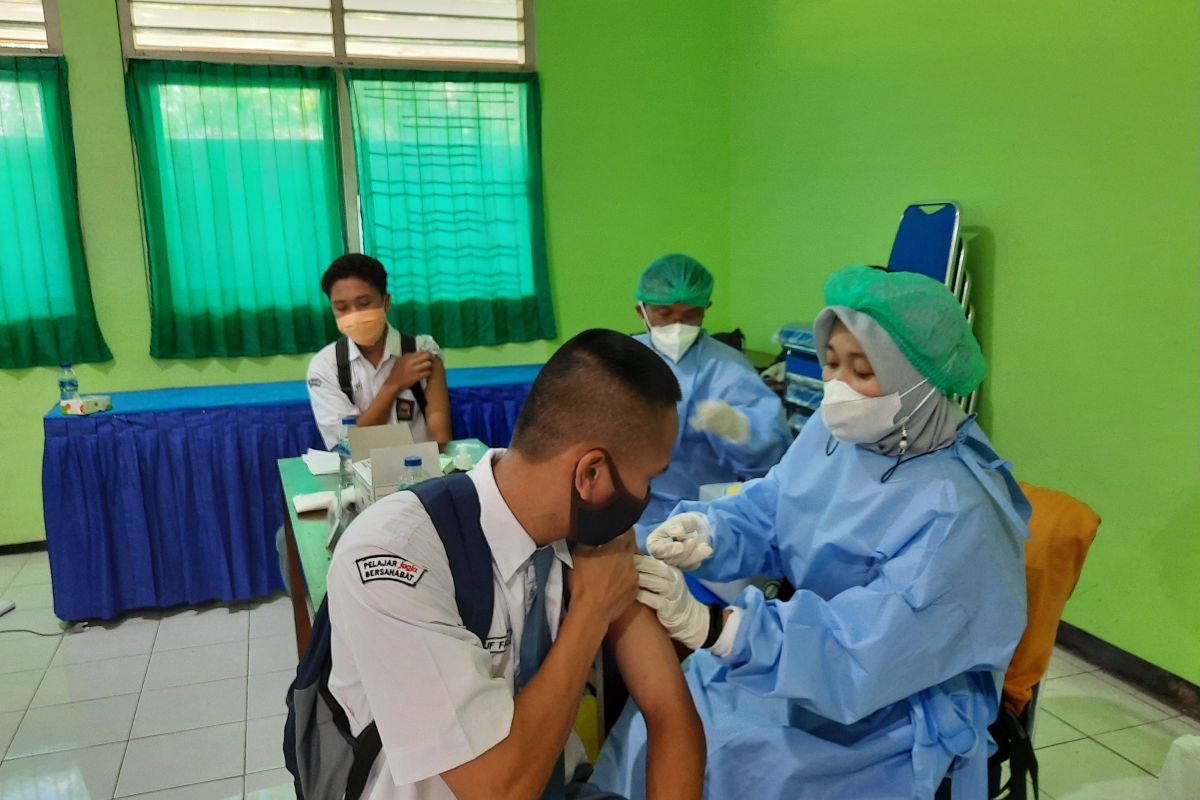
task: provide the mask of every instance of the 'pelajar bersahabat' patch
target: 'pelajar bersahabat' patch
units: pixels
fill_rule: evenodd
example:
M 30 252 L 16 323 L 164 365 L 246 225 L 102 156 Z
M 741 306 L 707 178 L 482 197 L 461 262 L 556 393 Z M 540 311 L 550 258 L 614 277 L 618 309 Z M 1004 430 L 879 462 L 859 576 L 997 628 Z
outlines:
M 376 580 L 386 580 L 399 582 L 409 586 L 416 586 L 427 569 L 398 555 L 378 555 L 360 558 L 355 561 L 361 580 L 364 584 Z

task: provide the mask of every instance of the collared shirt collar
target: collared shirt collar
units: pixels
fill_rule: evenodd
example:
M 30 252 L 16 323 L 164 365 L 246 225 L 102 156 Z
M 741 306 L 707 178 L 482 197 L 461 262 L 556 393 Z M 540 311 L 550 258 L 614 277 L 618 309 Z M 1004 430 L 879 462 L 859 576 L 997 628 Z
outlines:
M 507 582 L 520 570 L 526 567 L 537 546 L 516 518 L 502 496 L 496 484 L 493 469 L 494 460 L 504 453 L 504 449 L 493 449 L 488 451 L 470 473 L 479 497 L 483 530 L 492 552 L 492 558 L 499 570 L 502 579 Z M 566 540 L 559 540 L 551 544 L 558 559 L 569 568 L 573 565 Z
M 388 358 L 401 355 L 401 337 L 399 331 L 392 327 L 389 322 L 386 337 L 384 352 L 379 364 L 383 364 Z M 363 357 L 357 343 L 353 339 L 349 339 L 348 350 L 348 357 L 350 361 Z

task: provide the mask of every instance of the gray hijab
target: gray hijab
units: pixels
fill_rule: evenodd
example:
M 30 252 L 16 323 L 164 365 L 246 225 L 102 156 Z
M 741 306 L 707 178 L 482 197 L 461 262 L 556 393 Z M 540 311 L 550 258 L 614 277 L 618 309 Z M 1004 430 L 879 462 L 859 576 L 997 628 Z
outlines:
M 827 342 L 835 323 L 839 318 L 860 343 L 875 372 L 883 394 L 899 393 L 903 395 L 895 427 L 877 442 L 860 446 L 880 454 L 898 457 L 903 433 L 907 433 L 908 445 L 904 455 L 920 455 L 946 447 L 953 442 L 958 428 L 965 416 L 958 404 L 934 388 L 901 352 L 888 333 L 869 315 L 844 306 L 829 306 L 822 310 L 813 326 L 814 336 L 818 358 L 824 367 Z

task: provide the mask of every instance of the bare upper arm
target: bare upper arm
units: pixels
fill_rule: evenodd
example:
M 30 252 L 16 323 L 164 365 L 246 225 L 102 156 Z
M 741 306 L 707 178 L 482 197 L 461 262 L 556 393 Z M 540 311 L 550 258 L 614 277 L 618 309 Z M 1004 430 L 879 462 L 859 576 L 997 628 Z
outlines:
M 452 438 L 449 398 L 446 370 L 440 356 L 435 354 L 431 374 L 427 380 L 425 389 L 427 405 L 424 411 L 426 423 L 430 436 L 444 446 Z
M 654 611 L 640 603 L 635 603 L 609 627 L 608 640 L 623 679 L 631 696 L 647 719 L 683 712 L 694 714 L 694 706 L 674 646 L 659 622 Z

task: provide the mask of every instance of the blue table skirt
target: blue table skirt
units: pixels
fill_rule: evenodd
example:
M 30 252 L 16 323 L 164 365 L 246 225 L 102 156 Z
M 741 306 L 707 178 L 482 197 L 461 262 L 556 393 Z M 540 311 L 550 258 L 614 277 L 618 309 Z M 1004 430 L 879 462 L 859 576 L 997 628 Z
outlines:
M 44 511 L 56 615 L 64 620 L 110 619 L 132 609 L 248 599 L 282 589 L 273 535 L 282 522 L 282 498 L 275 461 L 323 446 L 309 407 L 304 382 L 121 393 L 113 395 L 113 411 L 81 417 L 62 416 L 56 408 L 46 415 L 43 472 Z M 506 446 L 537 367 L 450 370 L 452 421 L 456 438 L 476 437 L 493 446 Z

